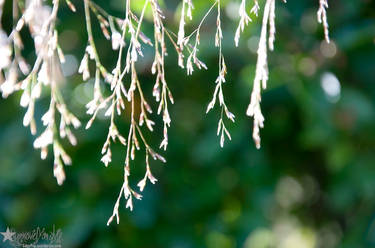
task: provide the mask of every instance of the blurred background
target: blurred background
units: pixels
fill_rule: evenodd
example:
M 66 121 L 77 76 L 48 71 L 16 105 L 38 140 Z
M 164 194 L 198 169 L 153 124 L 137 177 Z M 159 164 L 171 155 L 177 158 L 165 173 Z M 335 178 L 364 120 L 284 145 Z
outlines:
M 262 110 L 266 119 L 265 128 L 261 130 L 262 148 L 257 151 L 252 140 L 252 119 L 245 116 L 253 83 L 262 15 L 254 17 L 242 36 L 239 47 L 235 48 L 233 39 L 238 20 L 239 0 L 223 1 L 224 53 L 228 69 L 227 82 L 224 88 L 227 105 L 236 116 L 236 123 L 225 122 L 233 140 L 220 149 L 216 131 L 220 110 L 216 108 L 206 115 L 205 110 L 212 96 L 218 71 L 218 52 L 214 45 L 216 13 L 212 11 L 203 26 L 199 56 L 207 65 L 210 70 L 196 71 L 189 77 L 177 65 L 177 56 L 171 48 L 166 63 L 166 77 L 175 99 L 175 104 L 170 106 L 172 124 L 169 133 L 169 146 L 167 152 L 160 152 L 167 158 L 167 164 L 151 161 L 152 172 L 158 180 L 156 185 L 147 184 L 142 201 L 135 201 L 134 212 L 129 212 L 122 198 L 120 210 L 121 223 L 105 226 L 123 181 L 123 164 L 125 149 L 119 145 L 114 145 L 112 163 L 106 169 L 100 161 L 100 150 L 105 140 L 109 122 L 102 113 L 89 131 L 81 128 L 75 132 L 79 141 L 75 148 L 64 142 L 74 164 L 66 169 L 67 181 L 59 188 L 53 175 L 51 155 L 43 162 L 39 152 L 32 148 L 34 137 L 21 125 L 25 109 L 19 107 L 20 93 L 0 101 L 0 232 L 8 226 L 18 231 L 29 231 L 39 226 L 51 230 L 53 225 L 63 231 L 63 247 L 190 248 L 200 247 L 217 248 L 241 247 L 246 248 L 375 247 L 375 3 L 370 0 L 356 0 L 329 1 L 328 18 L 332 43 L 328 44 L 324 41 L 323 28 L 315 19 L 319 1 L 291 1 L 286 4 L 276 0 L 276 20 L 277 30 L 275 51 L 269 53 L 270 78 L 267 90 L 263 93 Z M 82 1 L 73 1 L 78 13 L 72 13 L 62 1 L 59 16 L 60 44 L 67 58 L 63 68 L 67 81 L 63 89 L 64 97 L 73 113 L 86 123 L 89 117 L 85 112 L 85 105 L 92 97 L 94 81 L 83 82 L 77 71 L 87 42 Z M 141 82 L 154 110 L 158 107 L 151 95 L 154 79 L 150 72 L 153 55 L 151 48 L 146 48 L 144 57 L 138 64 Z M 113 68 L 115 54 L 101 32 L 97 20 L 93 17 L 94 34 L 100 56 L 108 68 Z M 181 1 L 165 0 L 160 2 L 165 12 L 168 28 L 177 31 Z M 188 22 L 187 33 L 192 32 L 213 1 L 194 1 L 193 22 Z M 143 155 L 139 154 L 132 166 L 131 184 L 134 188 L 144 174 L 145 167 Z M 96 1 L 104 9 L 116 16 L 123 17 L 124 0 Z M 161 118 L 153 114 L 157 129 L 147 137 L 156 148 L 162 139 Z M 39 119 L 48 108 L 49 99 L 46 93 L 37 104 L 35 116 Z M 3 21 L 4 29 L 11 19 L 11 1 L 6 1 Z M 120 132 L 126 135 L 128 128 L 128 116 L 122 116 L 117 121 Z M 25 57 L 32 62 L 33 43 L 25 41 Z M 134 1 L 134 10 L 140 10 L 143 1 Z M 148 23 L 145 30 L 152 38 L 152 26 Z M 109 89 L 102 83 L 102 90 L 108 93 Z M 261 14 L 265 3 L 261 0 Z M 248 1 L 248 12 L 253 2 Z M 38 133 L 42 130 L 39 122 Z

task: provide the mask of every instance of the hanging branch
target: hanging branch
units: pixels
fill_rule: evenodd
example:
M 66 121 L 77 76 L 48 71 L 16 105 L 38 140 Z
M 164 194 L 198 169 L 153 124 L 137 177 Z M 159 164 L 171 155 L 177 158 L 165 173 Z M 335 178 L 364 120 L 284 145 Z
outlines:
M 323 25 L 326 43 L 330 43 L 329 32 L 329 25 L 328 25 L 326 9 L 328 8 L 328 1 L 326 0 L 319 0 L 319 8 L 317 12 L 317 16 L 318 22 L 323 24 Z
M 86 47 L 78 70 L 85 82 L 91 78 L 90 63 L 95 63 L 93 100 L 86 104 L 87 112 L 91 117 L 86 125 L 86 129 L 91 127 L 99 112 L 103 111 L 109 120 L 108 132 L 101 151 L 102 155 L 101 160 L 106 167 L 112 162 L 112 152 L 111 147 L 114 142 L 119 141 L 125 149 L 123 182 L 111 216 L 108 221 L 108 226 L 116 218 L 119 224 L 119 208 L 122 195 L 126 199 L 126 208 L 133 209 L 133 197 L 140 200 L 143 196 L 131 187 L 131 161 L 135 159 L 135 150 L 144 150 L 145 162 L 145 174 L 137 184 L 139 191 L 143 192 L 148 180 L 153 184 L 158 180 L 152 174 L 149 158 L 165 163 L 166 159 L 156 152 L 145 138 L 146 129 L 152 132 L 155 124 L 151 117 L 153 112 L 142 89 L 142 82 L 138 79 L 137 62 L 142 59 L 144 46 L 154 47 L 154 58 L 150 71 L 156 76 L 152 94 L 158 104 L 157 114 L 162 116 L 163 133 L 159 148 L 168 149 L 168 130 L 171 124 L 171 119 L 168 107 L 175 102 L 166 79 L 165 60 L 167 53 L 166 40 L 169 40 L 177 54 L 179 67 L 186 69 L 188 75 L 192 74 L 195 67 L 199 69 L 207 69 L 207 65 L 198 58 L 202 27 L 212 11 L 217 7 L 215 45 L 218 49 L 218 73 L 212 99 L 207 106 L 206 113 L 213 109 L 218 99 L 220 110 L 220 118 L 218 122 L 217 134 L 220 138 L 220 146 L 224 147 L 225 137 L 232 139 L 224 123 L 224 117 L 234 122 L 235 116 L 229 110 L 225 101 L 223 88 L 227 71 L 222 44 L 223 37 L 221 12 L 222 0 L 215 0 L 202 17 L 194 31 L 187 36 L 185 30 L 188 20 L 192 21 L 192 12 L 194 8 L 192 0 L 181 0 L 181 13 L 177 34 L 165 27 L 165 17 L 158 0 L 145 0 L 141 13 L 135 14 L 131 7 L 131 0 L 125 0 L 125 12 L 122 18 L 113 16 L 91 0 L 83 0 L 87 37 Z M 71 129 L 80 127 L 80 121 L 68 110 L 59 88 L 65 86 L 60 64 L 65 62 L 63 51 L 59 47 L 56 25 L 57 14 L 60 6 L 59 0 L 53 0 L 51 8 L 41 0 L 30 0 L 24 9 L 19 7 L 19 2 L 15 0 L 13 4 L 13 29 L 9 35 L 3 30 L 0 22 L 0 91 L 4 98 L 17 91 L 22 91 L 20 106 L 27 108 L 23 121 L 24 126 L 29 126 L 33 136 L 37 131 L 34 115 L 36 102 L 41 96 L 41 92 L 44 88 L 50 100 L 49 110 L 42 116 L 44 130 L 34 141 L 34 147 L 41 150 L 42 159 L 47 158 L 48 148 L 52 144 L 54 159 L 54 174 L 60 186 L 65 180 L 64 165 L 71 164 L 71 160 L 61 145 L 60 139 L 67 138 L 72 145 L 78 143 Z M 256 147 L 260 148 L 260 130 L 264 125 L 264 118 L 261 109 L 261 91 L 267 88 L 268 74 L 268 49 L 272 51 L 274 47 L 276 30 L 275 19 L 275 0 L 265 0 L 261 31 L 257 54 L 258 54 L 253 87 L 247 114 L 253 118 L 253 137 Z M 114 68 L 107 68 L 102 64 L 92 31 L 93 19 L 98 21 L 102 34 L 111 44 L 113 52 L 117 55 L 117 61 Z M 238 11 L 239 21 L 234 37 L 235 46 L 239 45 L 241 35 L 246 27 L 251 21 L 251 15 L 258 16 L 260 8 L 258 1 L 254 0 L 252 8 L 247 12 L 247 0 L 241 0 Z M 35 61 L 31 67 L 27 64 L 21 54 L 23 47 L 22 40 L 19 33 L 24 27 L 28 28 L 35 45 Z M 319 7 L 317 14 L 318 22 L 323 24 L 325 40 L 330 42 L 326 10 L 328 6 L 327 0 L 319 0 Z M 147 10 L 151 11 L 153 30 L 153 41 L 142 32 Z M 129 113 L 129 128 L 127 134 L 121 134 L 117 126 L 116 116 L 124 116 Z M 106 97 L 100 90 L 102 81 L 111 92 Z M 68 7 L 75 13 L 76 9 L 70 0 L 65 0 Z M 0 0 L 0 21 L 3 16 L 4 0 Z

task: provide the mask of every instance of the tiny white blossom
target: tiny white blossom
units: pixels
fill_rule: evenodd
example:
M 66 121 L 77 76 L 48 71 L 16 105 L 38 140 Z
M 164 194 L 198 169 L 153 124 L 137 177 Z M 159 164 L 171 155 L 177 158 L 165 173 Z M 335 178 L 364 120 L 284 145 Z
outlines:
M 34 144 L 34 148 L 40 148 L 48 146 L 50 144 L 52 144 L 53 140 L 53 130 L 52 132 L 51 128 L 48 128 L 34 141 L 33 146 Z
M 57 180 L 58 185 L 62 185 L 65 180 L 66 177 L 65 174 L 63 167 L 61 164 L 56 164 L 55 162 L 54 168 L 54 172 L 53 170 L 54 176 Z
M 42 86 L 40 82 L 37 82 L 33 88 L 31 94 L 32 98 L 39 98 L 41 94 L 42 88 Z
M 48 110 L 42 117 L 41 119 L 43 123 L 44 126 L 46 126 L 52 123 L 53 121 L 52 111 L 50 110 Z
M 121 34 L 119 32 L 115 31 L 116 32 L 113 32 L 111 37 L 112 41 L 112 49 L 114 50 L 118 50 L 121 44 L 122 47 L 123 46 L 125 45 L 124 40 L 122 38 Z
M 23 124 L 25 127 L 29 125 L 30 125 L 31 122 L 33 118 L 34 111 L 33 104 L 29 104 L 28 110 L 26 112 L 23 119 Z
M 6 80 L 0 87 L 0 89 L 4 98 L 8 96 L 13 93 L 15 89 L 15 85 L 17 81 L 17 72 L 15 66 L 12 66 L 10 69 L 6 78 Z
M 86 47 L 86 52 L 88 53 L 91 60 L 93 60 L 95 57 L 95 53 L 93 48 L 89 45 Z
M 21 97 L 20 101 L 20 105 L 23 107 L 27 107 L 30 101 L 30 96 L 28 92 L 29 91 L 24 91 Z
M 73 115 L 71 113 L 70 118 L 71 122 L 73 125 L 73 127 L 77 129 L 78 128 L 81 126 L 81 122 Z
M 127 208 L 131 209 L 129 210 L 132 211 L 133 209 L 133 204 L 132 197 L 131 197 L 127 200 L 126 207 Z
M 43 62 L 43 63 L 40 70 L 38 74 L 38 81 L 42 82 L 45 85 L 49 85 L 51 81 L 51 76 L 49 72 L 48 71 L 48 66 L 47 62 Z
M 105 165 L 105 167 L 108 167 L 108 165 L 111 161 L 111 151 L 112 150 L 108 149 L 106 154 L 101 158 L 101 160 Z
M 139 182 L 137 185 L 140 189 L 141 193 L 143 191 L 146 185 L 146 181 L 147 177 L 146 176 L 140 181 Z
M 12 50 L 7 36 L 4 31 L 0 30 L 0 70 L 1 70 L 8 67 L 10 65 L 11 61 Z
M 81 62 L 79 67 L 78 72 L 82 74 L 83 80 L 86 81 L 90 76 L 90 74 L 88 66 L 88 56 L 86 52 Z

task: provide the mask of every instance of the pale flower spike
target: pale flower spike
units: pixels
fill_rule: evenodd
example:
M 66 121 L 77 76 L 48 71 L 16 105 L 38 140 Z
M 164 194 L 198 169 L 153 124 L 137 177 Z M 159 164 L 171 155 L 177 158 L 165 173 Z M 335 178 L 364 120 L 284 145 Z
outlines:
M 248 23 L 252 21 L 246 11 L 246 0 L 241 0 L 241 4 L 240 4 L 238 13 L 240 17 L 240 20 L 234 36 L 235 46 L 238 47 L 241 34 L 244 30 L 245 26 L 249 24 Z M 254 5 L 250 11 L 250 13 L 255 14 L 253 15 L 258 16 L 259 4 L 257 0 L 254 0 Z
M 146 179 L 150 180 L 153 184 L 157 181 L 152 174 L 148 156 L 166 163 L 165 159 L 151 148 L 145 139 L 141 128 L 144 124 L 151 133 L 155 124 L 148 116 L 153 112 L 143 93 L 136 69 L 136 64 L 143 55 L 142 49 L 144 44 L 155 47 L 155 58 L 151 70 L 156 77 L 153 94 L 159 104 L 157 113 L 162 115 L 164 124 L 163 139 L 160 145 L 165 150 L 168 144 L 168 128 L 171 122 L 167 104 L 175 102 L 165 79 L 164 60 L 166 53 L 165 37 L 169 37 L 179 53 L 178 46 L 164 26 L 163 22 L 164 16 L 157 0 L 146 0 L 139 18 L 131 10 L 130 0 L 126 1 L 125 19 L 121 19 L 110 15 L 90 1 L 85 0 L 84 4 L 88 37 L 88 45 L 80 67 L 80 71 L 85 79 L 89 79 L 84 75 L 90 75 L 87 64 L 89 58 L 95 62 L 96 68 L 93 100 L 86 105 L 88 114 L 92 116 L 85 128 L 90 128 L 100 110 L 105 110 L 105 116 L 110 118 L 108 134 L 101 151 L 102 155 L 101 160 L 107 168 L 112 159 L 111 144 L 118 140 L 126 149 L 126 155 L 124 165 L 124 181 L 114 208 L 112 216 L 108 220 L 109 225 L 115 216 L 119 224 L 118 207 L 123 194 L 126 200 L 126 208 L 133 209 L 133 198 L 142 199 L 141 195 L 131 188 L 129 184 L 130 168 L 131 161 L 135 159 L 135 150 L 140 150 L 142 145 L 145 150 L 146 158 L 146 170 L 144 179 L 137 184 L 142 192 L 146 184 Z M 107 70 L 101 63 L 94 41 L 91 29 L 91 22 L 90 9 L 101 24 L 103 35 L 111 38 L 113 50 L 118 50 L 117 62 L 113 70 Z M 119 132 L 115 122 L 116 115 L 122 115 L 127 106 L 130 110 L 130 124 L 127 139 Z M 150 5 L 153 18 L 154 28 L 154 42 L 142 32 L 142 24 L 144 20 L 145 10 Z M 110 85 L 111 94 L 107 97 L 103 97 L 100 90 L 101 77 Z M 130 79 L 130 84 L 126 86 L 124 78 L 128 75 Z M 139 105 L 140 113 L 136 117 L 136 101 Z M 128 35 L 129 43 L 124 42 Z M 125 59 L 125 63 L 121 62 Z
M 246 0 L 241 0 L 241 4 L 240 5 L 238 15 L 239 13 L 240 19 L 239 24 L 236 31 L 234 39 L 236 47 L 238 47 L 240 36 L 242 31 L 243 32 L 246 24 L 247 26 L 250 21 L 251 23 L 251 19 L 248 15 L 246 11 Z
M 317 16 L 318 22 L 323 24 L 325 39 L 327 43 L 330 43 L 329 32 L 329 27 L 327 19 L 326 9 L 328 8 L 328 0 L 319 0 L 319 8 L 317 12 Z
M 71 165 L 71 160 L 61 145 L 59 140 L 66 137 L 72 145 L 76 145 L 77 141 L 70 128 L 78 128 L 80 124 L 79 120 L 68 110 L 62 97 L 59 88 L 64 83 L 64 79 L 61 69 L 61 64 L 65 61 L 63 53 L 58 43 L 58 36 L 55 25 L 59 4 L 59 0 L 54 0 L 52 9 L 41 0 L 30 0 L 27 4 L 22 16 L 16 21 L 18 17 L 14 15 L 14 28 L 8 38 L 4 31 L 0 29 L 0 71 L 7 71 L 5 82 L 1 84 L 0 89 L 4 98 L 16 91 L 22 91 L 20 102 L 21 106 L 27 109 L 23 119 L 23 126 L 29 126 L 32 134 L 35 135 L 37 131 L 34 116 L 36 100 L 40 98 L 42 89 L 46 89 L 49 93 L 50 101 L 50 106 L 48 110 L 42 117 L 42 124 L 47 127 L 35 140 L 33 144 L 34 148 L 41 149 L 41 158 L 46 159 L 48 151 L 48 146 L 52 144 L 54 159 L 54 166 L 53 173 L 59 185 L 63 184 L 65 178 L 64 165 Z M 21 54 L 23 47 L 22 41 L 19 33 L 25 26 L 29 26 L 30 34 L 34 41 L 36 59 L 32 68 L 27 64 Z M 26 77 L 19 82 L 18 68 Z M 60 121 L 59 126 L 56 122 L 55 116 L 60 115 Z M 0 3 L 1 10 L 4 3 Z M 12 7 L 18 8 L 16 4 Z M 18 13 L 17 9 L 14 13 Z
M 83 0 L 88 39 L 78 71 L 82 76 L 83 82 L 95 75 L 93 98 L 86 104 L 87 112 L 91 117 L 85 128 L 91 128 L 100 110 L 110 119 L 107 136 L 101 149 L 101 161 L 107 167 L 112 161 L 112 144 L 117 141 L 123 145 L 126 151 L 124 166 L 124 179 L 111 216 L 108 220 L 108 226 L 115 217 L 118 224 L 120 220 L 119 215 L 120 200 L 123 196 L 126 200 L 125 207 L 133 210 L 133 197 L 140 200 L 143 196 L 131 188 L 129 181 L 131 169 L 131 161 L 135 159 L 136 150 L 144 149 L 145 159 L 145 175 L 136 185 L 142 193 L 148 181 L 154 184 L 158 181 L 152 173 L 149 158 L 166 163 L 165 158 L 153 150 L 146 140 L 144 134 L 145 130 L 153 131 L 155 123 L 151 118 L 152 110 L 142 89 L 138 76 L 136 63 L 142 59 L 144 46 L 153 47 L 155 53 L 150 72 L 156 76 L 152 94 L 158 104 L 157 114 L 162 116 L 163 124 L 163 133 L 159 148 L 166 150 L 168 145 L 168 129 L 172 123 L 167 104 L 173 104 L 174 100 L 165 76 L 165 58 L 167 54 L 166 40 L 170 41 L 178 56 L 178 66 L 185 68 L 188 75 L 193 74 L 194 68 L 207 69 L 205 63 L 198 59 L 201 29 L 209 14 L 217 7 L 215 45 L 218 49 L 218 73 L 212 98 L 207 107 L 206 113 L 213 109 L 217 101 L 221 110 L 216 133 L 220 138 L 220 146 L 224 147 L 225 138 L 232 139 L 224 123 L 224 116 L 234 123 L 236 117 L 229 110 L 226 104 L 223 90 L 227 69 L 222 49 L 223 33 L 221 23 L 222 0 L 215 0 L 200 21 L 196 29 L 189 35 L 185 35 L 186 20 L 192 20 L 192 12 L 194 8 L 192 0 L 181 0 L 181 13 L 178 32 L 175 34 L 164 26 L 165 17 L 158 0 L 145 0 L 141 13 L 135 14 L 131 7 L 131 0 L 126 0 L 124 17 L 120 18 L 111 15 L 91 0 Z M 37 100 L 45 91 L 50 99 L 49 109 L 40 117 L 45 128 L 34 141 L 33 147 L 41 150 L 41 159 L 47 159 L 48 147 L 52 146 L 54 159 L 53 174 L 60 186 L 66 178 L 64 166 L 72 163 L 71 159 L 62 147 L 60 140 L 66 138 L 73 146 L 78 143 L 71 130 L 80 126 L 80 121 L 69 111 L 60 91 L 65 82 L 60 65 L 66 60 L 58 42 L 58 33 L 55 25 L 59 6 L 59 0 L 52 0 L 52 8 L 41 0 L 29 0 L 23 10 L 14 3 L 13 29 L 9 35 L 0 27 L 0 93 L 5 98 L 16 91 L 21 91 L 20 106 L 26 108 L 22 124 L 29 127 L 33 136 L 38 132 L 34 115 Z M 253 118 L 253 138 L 257 148 L 260 148 L 260 130 L 264 124 L 264 118 L 260 107 L 262 89 L 266 89 L 268 78 L 267 50 L 273 50 L 276 32 L 275 23 L 275 0 L 265 0 L 254 82 L 247 114 Z M 103 35 L 117 54 L 117 62 L 113 68 L 108 69 L 101 62 L 92 31 L 91 14 L 97 19 Z M 241 35 L 245 28 L 251 21 L 250 15 L 258 16 L 260 8 L 258 0 L 253 0 L 253 6 L 248 14 L 246 10 L 246 0 L 241 0 L 238 12 L 240 21 L 234 35 L 234 43 L 238 46 Z M 36 59 L 32 66 L 28 65 L 21 54 L 23 45 L 20 33 L 24 27 L 28 27 L 35 46 L 34 50 Z M 318 22 L 323 24 L 325 40 L 330 42 L 326 10 L 328 6 L 327 0 L 320 0 L 317 15 Z M 149 38 L 141 31 L 147 9 L 151 11 L 154 39 Z M 116 125 L 116 116 L 129 114 L 129 128 L 126 136 L 120 133 Z M 110 90 L 110 95 L 104 96 L 101 91 L 101 83 Z M 65 0 L 68 7 L 75 13 L 76 8 L 70 0 Z M 4 0 L 0 0 L 0 22 L 3 14 Z M 90 73 L 90 65 L 93 61 L 95 65 L 95 73 Z
M 208 105 L 206 112 L 207 114 L 215 106 L 216 100 L 219 97 L 219 105 L 221 108 L 221 113 L 220 118 L 218 124 L 217 135 L 220 136 L 220 146 L 222 147 L 224 146 L 225 136 L 227 136 L 229 140 L 231 140 L 231 136 L 224 123 L 223 118 L 224 112 L 228 119 L 230 119 L 233 123 L 235 116 L 228 109 L 224 100 L 224 96 L 222 88 L 223 84 L 226 82 L 225 78 L 226 72 L 227 74 L 227 69 L 222 51 L 222 43 L 223 35 L 221 27 L 221 1 L 217 0 L 217 17 L 216 26 L 217 24 L 215 39 L 215 46 L 219 48 L 219 74 L 215 82 L 216 85 L 212 99 Z
M 273 51 L 274 38 L 276 30 L 275 25 L 275 0 L 267 0 L 265 4 L 261 32 L 257 54 L 258 54 L 254 83 L 253 84 L 253 89 L 251 95 L 251 100 L 247 110 L 247 115 L 253 117 L 253 137 L 255 144 L 258 149 L 260 148 L 260 128 L 263 128 L 264 124 L 264 118 L 261 109 L 260 105 L 261 99 L 261 88 L 266 89 L 267 85 L 268 77 L 267 48 L 267 29 L 269 24 L 269 41 L 268 48 Z

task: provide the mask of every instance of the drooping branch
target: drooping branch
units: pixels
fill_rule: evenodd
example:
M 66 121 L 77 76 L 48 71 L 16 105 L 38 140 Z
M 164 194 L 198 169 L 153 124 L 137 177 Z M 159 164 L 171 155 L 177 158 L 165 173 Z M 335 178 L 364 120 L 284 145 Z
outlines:
M 325 37 L 325 41 L 326 39 L 327 43 L 330 43 L 329 32 L 329 25 L 328 25 L 326 9 L 328 8 L 328 1 L 326 0 L 319 0 L 319 8 L 317 12 L 317 16 L 318 22 L 323 24 L 324 31 Z
M 158 104 L 157 114 L 162 115 L 163 125 L 163 132 L 159 148 L 168 149 L 168 129 L 172 123 L 168 107 L 174 100 L 166 79 L 165 58 L 167 54 L 167 40 L 172 44 L 178 56 L 178 65 L 186 70 L 188 75 L 192 74 L 195 68 L 207 69 L 206 64 L 198 58 L 203 26 L 211 13 L 217 9 L 216 24 L 215 45 L 218 49 L 218 73 L 212 98 L 207 107 L 206 112 L 212 111 L 218 101 L 220 109 L 220 117 L 216 134 L 220 136 L 220 146 L 224 145 L 225 137 L 232 139 L 224 123 L 225 117 L 234 122 L 234 115 L 229 111 L 223 89 L 226 82 L 227 68 L 223 52 L 222 11 L 223 0 L 216 0 L 212 3 L 191 33 L 187 35 L 185 30 L 188 20 L 192 21 L 192 12 L 194 8 L 192 0 L 181 0 L 181 15 L 179 19 L 177 34 L 167 28 L 164 15 L 158 0 L 145 0 L 141 13 L 132 12 L 131 0 L 125 0 L 126 8 L 123 17 L 119 18 L 108 13 L 97 4 L 90 0 L 83 0 L 87 37 L 87 43 L 79 69 L 84 81 L 91 79 L 90 62 L 95 64 L 94 98 L 87 104 L 87 114 L 92 115 L 85 128 L 91 128 L 100 110 L 109 118 L 108 132 L 101 151 L 102 155 L 101 161 L 107 166 L 112 162 L 112 144 L 118 140 L 124 147 L 125 154 L 123 183 L 108 224 L 116 217 L 119 223 L 119 207 L 120 201 L 124 195 L 127 208 L 133 209 L 133 197 L 139 200 L 143 197 L 132 188 L 130 177 L 132 162 L 135 158 L 135 150 L 143 149 L 145 157 L 145 176 L 136 184 L 142 193 L 148 181 L 153 184 L 158 180 L 152 175 L 149 157 L 165 162 L 164 158 L 156 152 L 145 138 L 146 129 L 152 132 L 155 124 L 152 118 L 152 111 L 147 94 L 142 91 L 143 84 L 138 77 L 137 64 L 142 58 L 145 45 L 154 48 L 154 58 L 150 71 L 156 76 L 152 94 Z M 13 30 L 8 36 L 0 26 L 0 90 L 4 98 L 17 91 L 22 91 L 20 106 L 27 108 L 23 121 L 24 126 L 29 126 L 32 134 L 36 134 L 37 128 L 34 116 L 36 100 L 40 98 L 43 89 L 47 89 L 50 100 L 49 110 L 41 117 L 45 130 L 34 140 L 34 147 L 40 149 L 42 160 L 47 157 L 48 146 L 52 145 L 54 160 L 54 174 L 59 185 L 65 180 L 64 165 L 70 164 L 71 160 L 61 145 L 60 139 L 67 138 L 73 146 L 77 143 L 71 129 L 80 127 L 80 121 L 68 110 L 60 91 L 64 84 L 61 65 L 64 61 L 64 56 L 58 42 L 58 34 L 56 28 L 56 19 L 60 5 L 59 0 L 53 0 L 51 9 L 41 0 L 30 0 L 24 10 L 18 7 L 18 1 L 13 1 Z M 260 148 L 260 129 L 264 124 L 264 118 L 261 109 L 261 91 L 267 88 L 268 74 L 268 49 L 272 51 L 274 47 L 276 31 L 275 16 L 275 8 L 276 0 L 265 0 L 254 82 L 247 114 L 253 118 L 253 138 L 257 148 Z M 110 42 L 117 61 L 114 68 L 107 68 L 102 62 L 92 31 L 93 21 L 96 17 L 103 35 Z M 254 0 L 252 8 L 247 12 L 247 0 L 241 0 L 238 11 L 239 21 L 234 37 L 235 46 L 239 45 L 241 35 L 246 27 L 251 21 L 251 14 L 257 16 L 260 9 L 258 1 Z M 35 61 L 31 67 L 27 64 L 21 54 L 23 44 L 19 33 L 24 27 L 28 27 L 35 44 Z M 317 12 L 318 21 L 323 24 L 326 42 L 330 42 L 326 10 L 328 6 L 327 0 L 319 0 L 319 8 Z M 129 128 L 127 134 L 122 134 L 117 127 L 117 117 L 121 115 L 129 118 Z M 143 32 L 143 24 L 148 21 L 153 23 L 153 39 L 148 38 Z M 107 96 L 100 90 L 102 81 L 110 92 Z M 65 0 L 69 8 L 75 13 L 76 9 L 71 1 Z M 4 0 L 0 0 L 0 20 L 3 13 Z M 152 20 L 145 19 L 147 10 L 151 11 Z

